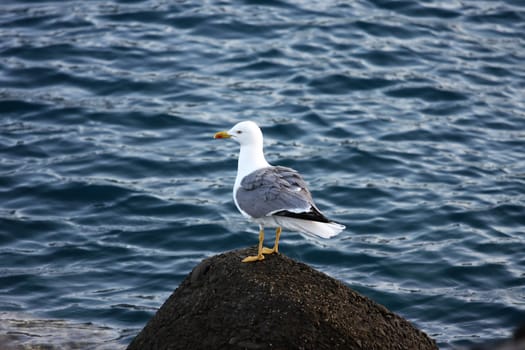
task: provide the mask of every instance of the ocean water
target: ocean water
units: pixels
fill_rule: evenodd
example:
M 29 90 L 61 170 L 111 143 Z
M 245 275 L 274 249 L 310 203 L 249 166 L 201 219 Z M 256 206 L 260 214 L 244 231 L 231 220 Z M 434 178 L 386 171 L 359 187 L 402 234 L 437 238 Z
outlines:
M 294 232 L 283 232 L 280 252 L 329 274 L 409 320 L 435 339 L 442 349 L 465 348 L 479 342 L 509 336 L 517 325 L 525 322 L 525 3 L 520 0 L 492 1 L 423 1 L 405 0 L 311 1 L 257 0 L 235 1 L 3 1 L 0 7 L 0 345 L 5 348 L 46 346 L 50 349 L 124 349 L 191 269 L 205 257 L 257 243 L 257 226 L 242 219 L 230 198 L 236 170 L 237 143 L 212 139 L 213 134 L 247 118 L 260 124 L 265 135 L 265 150 L 270 163 L 293 167 L 303 174 L 319 207 L 326 215 L 348 227 L 335 239 L 315 241 Z M 273 239 L 272 231 L 267 233 L 268 245 Z

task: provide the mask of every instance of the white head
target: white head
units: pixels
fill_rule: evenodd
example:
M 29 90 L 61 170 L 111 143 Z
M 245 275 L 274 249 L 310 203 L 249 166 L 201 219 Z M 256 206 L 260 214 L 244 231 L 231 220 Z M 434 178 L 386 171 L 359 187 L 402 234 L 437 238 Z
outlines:
M 240 144 L 240 149 L 238 165 L 238 170 L 236 184 L 246 175 L 258 169 L 270 166 L 270 164 L 265 159 L 263 151 L 263 137 L 262 132 L 255 122 L 249 121 L 244 121 L 237 124 L 227 131 L 222 131 L 215 134 L 214 138 L 218 139 L 229 138 L 233 139 Z
M 244 121 L 238 123 L 229 130 L 216 133 L 214 138 L 231 138 L 238 142 L 242 146 L 251 146 L 262 147 L 263 142 L 263 138 L 262 131 L 255 122 L 249 121 Z

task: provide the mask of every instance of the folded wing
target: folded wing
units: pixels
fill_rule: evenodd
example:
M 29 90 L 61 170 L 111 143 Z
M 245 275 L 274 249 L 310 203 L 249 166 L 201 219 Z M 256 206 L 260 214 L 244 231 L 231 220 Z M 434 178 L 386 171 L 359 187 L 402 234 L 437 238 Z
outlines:
M 331 222 L 319 210 L 314 204 L 310 193 L 305 182 L 299 173 L 290 168 L 279 166 L 263 168 L 251 173 L 242 180 L 241 185 L 236 194 L 236 200 L 241 209 L 254 218 L 260 218 L 266 216 L 274 215 L 299 219 L 323 222 Z

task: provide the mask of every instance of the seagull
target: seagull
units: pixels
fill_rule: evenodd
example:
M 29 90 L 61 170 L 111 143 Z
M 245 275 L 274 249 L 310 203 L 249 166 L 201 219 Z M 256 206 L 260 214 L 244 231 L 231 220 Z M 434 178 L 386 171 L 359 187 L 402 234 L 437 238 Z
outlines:
M 298 232 L 323 238 L 330 238 L 338 234 L 345 229 L 345 226 L 335 222 L 324 216 L 314 203 L 306 183 L 296 170 L 282 166 L 272 166 L 266 161 L 263 150 L 263 134 L 258 125 L 252 121 L 243 121 L 238 123 L 229 130 L 217 132 L 214 136 L 215 139 L 233 139 L 240 144 L 237 173 L 233 189 L 233 197 L 235 205 L 242 215 L 259 225 L 259 237 L 258 252 L 256 256 L 249 256 L 241 261 L 246 262 L 262 261 L 265 254 L 278 253 L 278 244 L 283 227 Z M 265 226 L 276 227 L 275 243 L 272 249 L 263 247 Z

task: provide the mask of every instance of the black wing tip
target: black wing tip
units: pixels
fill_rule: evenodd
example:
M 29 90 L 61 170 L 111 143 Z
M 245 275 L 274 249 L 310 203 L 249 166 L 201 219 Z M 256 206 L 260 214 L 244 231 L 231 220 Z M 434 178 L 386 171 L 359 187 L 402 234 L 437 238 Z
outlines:
M 333 222 L 324 216 L 324 215 L 314 208 L 311 208 L 310 211 L 306 212 L 297 213 L 286 210 L 284 210 L 274 213 L 273 215 L 300 219 L 304 220 L 315 221 L 325 223 L 329 223 Z

